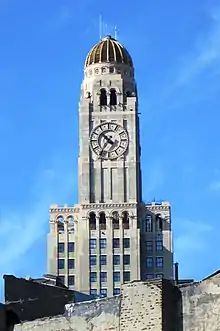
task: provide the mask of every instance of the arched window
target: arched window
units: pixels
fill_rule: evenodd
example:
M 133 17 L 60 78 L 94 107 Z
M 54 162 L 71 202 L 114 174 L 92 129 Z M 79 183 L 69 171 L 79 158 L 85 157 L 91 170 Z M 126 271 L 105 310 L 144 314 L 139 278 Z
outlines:
M 112 225 L 113 229 L 119 229 L 119 216 L 118 212 L 113 212 L 112 217 Z
M 111 89 L 110 92 L 110 105 L 112 106 L 117 105 L 117 99 L 116 90 L 115 89 Z
M 91 212 L 89 215 L 89 229 L 92 230 L 96 230 L 96 216 L 94 212 Z
M 163 229 L 163 220 L 160 215 L 156 215 L 156 221 L 157 231 L 162 231 Z
M 68 232 L 70 233 L 74 233 L 74 218 L 71 214 L 71 216 L 68 216 L 67 220 L 68 228 Z
M 124 211 L 122 215 L 123 225 L 123 229 L 129 229 L 129 215 L 127 211 Z
M 104 212 L 101 212 L 99 216 L 99 226 L 100 230 L 106 230 L 106 217 Z
M 64 220 L 63 216 L 59 216 L 57 219 L 58 227 L 58 231 L 60 234 L 64 233 Z
M 145 226 L 145 231 L 148 232 L 152 232 L 153 230 L 152 219 L 151 215 L 147 215 L 146 218 L 145 223 L 146 221 Z
M 101 89 L 100 92 L 100 106 L 106 106 L 107 104 L 107 93 L 105 89 Z

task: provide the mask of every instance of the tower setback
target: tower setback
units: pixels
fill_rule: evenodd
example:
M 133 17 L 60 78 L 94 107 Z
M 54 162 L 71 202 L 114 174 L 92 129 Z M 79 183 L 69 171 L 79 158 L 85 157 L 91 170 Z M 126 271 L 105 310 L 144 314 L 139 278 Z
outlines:
M 82 292 L 100 296 L 112 296 L 120 293 L 121 284 L 133 280 L 137 280 L 162 277 L 172 279 L 173 271 L 172 236 L 170 214 L 170 205 L 166 202 L 145 204 L 142 199 L 140 156 L 140 141 L 138 107 L 138 95 L 132 58 L 126 49 L 116 40 L 108 35 L 92 48 L 86 58 L 79 107 L 79 145 L 78 168 L 78 204 L 73 207 L 65 206 L 61 207 L 56 205 L 50 206 L 50 232 L 48 236 L 48 272 L 60 276 L 65 284 Z

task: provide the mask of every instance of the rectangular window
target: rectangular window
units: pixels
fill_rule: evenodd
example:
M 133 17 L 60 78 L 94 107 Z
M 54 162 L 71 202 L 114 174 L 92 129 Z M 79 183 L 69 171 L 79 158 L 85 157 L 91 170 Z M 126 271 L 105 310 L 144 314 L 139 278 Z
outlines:
M 149 279 L 147 280 L 152 279 L 154 278 L 154 275 L 152 274 L 146 274 L 146 279 Z
M 100 296 L 103 297 L 107 297 L 107 289 L 102 288 L 101 290 L 100 288 Z
M 147 232 L 152 232 L 153 228 L 152 227 L 152 219 L 151 215 L 147 215 L 146 217 L 145 230 Z
M 64 269 L 65 264 L 65 260 L 63 259 L 58 259 L 58 269 Z
M 130 272 L 129 271 L 125 271 L 124 274 L 124 280 L 125 282 L 130 281 Z
M 75 250 L 75 243 L 73 242 L 69 242 L 68 245 L 68 250 L 69 254 L 70 252 L 74 252 Z
M 146 260 L 146 267 L 148 268 L 152 268 L 153 266 L 153 258 L 151 257 L 147 257 Z
M 158 273 L 157 275 L 156 273 L 156 278 L 162 279 L 164 276 L 162 273 Z
M 96 298 L 97 294 L 97 289 L 90 289 L 90 294 L 91 296 L 95 296 Z
M 107 282 L 107 272 L 101 272 L 100 275 L 100 282 L 102 283 L 103 282 Z
M 75 285 L 75 276 L 73 275 L 69 275 L 68 278 L 68 284 L 69 286 L 74 285 Z
M 105 255 L 101 255 L 100 258 L 100 265 L 103 265 L 101 266 L 106 265 L 107 265 L 107 256 Z
M 123 264 L 126 265 L 130 265 L 130 255 L 124 255 L 123 260 Z
M 114 238 L 113 241 L 113 248 L 120 248 L 120 242 L 119 238 Z
M 68 259 L 68 269 L 75 269 L 75 259 Z
M 161 268 L 163 267 L 163 257 L 156 257 L 156 267 Z
M 113 275 L 113 281 L 116 282 L 120 282 L 120 272 L 114 272 Z
M 96 255 L 90 255 L 90 266 L 96 266 L 96 259 L 97 261 Z
M 59 243 L 58 246 L 58 253 L 63 253 L 64 251 L 64 243 Z
M 61 275 L 61 277 L 59 274 L 60 281 L 64 284 L 65 284 L 65 276 Z
M 105 238 L 101 238 L 100 241 L 100 247 L 101 249 L 105 249 L 107 245 L 107 242 Z
M 113 265 L 120 265 L 120 255 L 113 255 Z
M 156 251 L 162 251 L 163 249 L 163 241 L 161 240 L 157 240 L 156 243 Z
M 90 249 L 95 249 L 96 247 L 96 239 L 90 239 Z
M 153 251 L 153 241 L 146 241 L 146 250 L 149 251 Z
M 120 295 L 120 288 L 114 288 L 113 291 L 113 295 Z
M 130 238 L 124 238 L 123 240 L 123 244 L 124 248 L 130 248 Z
M 95 272 L 90 272 L 90 282 L 97 282 L 97 273 Z

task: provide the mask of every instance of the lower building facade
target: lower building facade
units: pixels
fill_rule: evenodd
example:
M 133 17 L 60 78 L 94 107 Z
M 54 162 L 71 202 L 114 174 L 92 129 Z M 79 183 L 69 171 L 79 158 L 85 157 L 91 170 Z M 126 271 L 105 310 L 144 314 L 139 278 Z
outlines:
M 48 273 L 59 276 L 65 285 L 78 291 L 99 297 L 111 296 L 120 294 L 122 284 L 136 280 L 142 280 L 154 278 L 160 278 L 173 279 L 172 235 L 170 217 L 170 205 L 166 202 L 157 203 L 153 202 L 149 204 L 111 204 L 77 205 L 73 207 L 52 205 L 50 209 L 50 232 L 48 236 Z

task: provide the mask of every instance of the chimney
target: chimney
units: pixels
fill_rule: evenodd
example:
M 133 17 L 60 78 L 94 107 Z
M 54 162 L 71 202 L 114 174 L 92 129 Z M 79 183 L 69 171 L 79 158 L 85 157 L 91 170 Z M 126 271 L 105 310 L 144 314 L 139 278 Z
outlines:
M 174 265 L 174 270 L 175 284 L 178 285 L 179 281 L 179 263 L 176 262 Z

